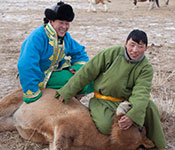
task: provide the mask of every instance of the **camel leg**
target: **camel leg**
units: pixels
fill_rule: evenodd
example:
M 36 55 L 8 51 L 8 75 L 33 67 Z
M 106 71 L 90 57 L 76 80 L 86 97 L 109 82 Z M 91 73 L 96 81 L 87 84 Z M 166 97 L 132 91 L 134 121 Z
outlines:
M 43 134 L 38 133 L 37 129 L 31 128 L 33 127 L 29 128 L 25 128 L 25 125 L 24 127 L 17 124 L 19 123 L 17 122 L 18 123 L 14 122 L 16 123 L 15 126 L 17 130 L 21 137 L 22 137 L 27 140 L 39 143 L 48 144 L 48 142 L 46 138 L 45 138 Z
M 53 150 L 53 143 L 49 143 L 49 150 Z
M 107 4 L 104 3 L 103 5 L 104 7 L 104 11 L 107 12 L 108 11 L 108 7 Z
M 167 6 L 169 2 L 169 0 L 165 0 L 165 5 Z
M 64 125 L 59 125 L 59 127 L 56 126 L 54 130 L 54 139 L 52 144 L 54 145 L 50 146 L 53 148 L 49 150 L 70 150 L 72 145 L 73 139 L 71 140 L 72 133 L 68 132 L 70 133 L 67 132 L 72 130 L 69 130 L 70 126 L 68 125 L 62 124 Z
M 154 8 L 155 2 L 151 0 L 150 3 L 149 10 L 152 10 Z
M 18 89 L 20 90 L 15 90 L 15 91 L 9 94 L 2 99 L 0 101 L 0 117 L 4 117 L 11 116 L 19 107 L 23 102 L 22 97 L 23 99 L 23 93 L 22 89 Z
M 96 1 L 95 0 L 91 0 L 89 5 L 91 6 L 89 6 L 90 10 L 92 10 L 94 12 L 96 12 Z
M 0 118 L 0 131 L 11 131 L 16 130 L 16 129 L 13 117 L 12 116 L 10 117 Z

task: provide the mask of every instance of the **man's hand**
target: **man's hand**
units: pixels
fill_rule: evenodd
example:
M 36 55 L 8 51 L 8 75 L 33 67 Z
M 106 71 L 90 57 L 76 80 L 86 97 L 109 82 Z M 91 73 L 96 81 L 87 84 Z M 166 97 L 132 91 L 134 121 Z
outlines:
M 76 70 L 72 68 L 68 70 L 73 74 L 77 73 L 76 72 Z
M 58 100 L 63 103 L 64 100 L 62 96 L 61 97 L 60 95 Z
M 133 124 L 133 120 L 131 120 L 128 116 L 124 115 L 125 116 L 122 116 L 118 122 L 120 128 L 121 128 L 125 130 L 129 129 L 132 125 Z

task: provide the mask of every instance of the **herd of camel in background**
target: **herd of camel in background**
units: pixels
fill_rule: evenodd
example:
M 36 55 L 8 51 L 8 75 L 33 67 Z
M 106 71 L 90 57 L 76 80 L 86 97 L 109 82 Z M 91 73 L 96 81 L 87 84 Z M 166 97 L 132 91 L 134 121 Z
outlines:
M 109 3 L 112 1 L 110 0 L 88 0 L 89 4 L 88 12 L 89 11 L 97 12 L 96 11 L 96 6 L 94 5 L 101 3 L 103 5 L 105 13 L 106 11 L 107 13 L 108 9 L 107 3 Z M 149 4 L 150 2 L 149 10 L 154 9 L 152 8 L 157 7 L 158 9 L 159 5 L 159 0 L 150 0 L 149 1 Z M 148 0 L 131 0 L 129 1 L 133 1 L 132 2 L 134 6 L 133 8 L 136 8 L 137 6 L 137 2 L 143 2 L 148 1 Z M 165 1 L 165 5 L 167 6 L 169 2 L 169 0 L 163 0 Z

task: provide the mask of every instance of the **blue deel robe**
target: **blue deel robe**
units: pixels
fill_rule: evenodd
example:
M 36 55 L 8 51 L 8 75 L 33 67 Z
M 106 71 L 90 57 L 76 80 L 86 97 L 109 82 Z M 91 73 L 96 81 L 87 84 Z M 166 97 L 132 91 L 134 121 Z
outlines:
M 85 50 L 85 47 L 81 45 L 71 37 L 68 31 L 64 37 L 64 41 L 63 44 L 61 48 L 58 47 L 57 38 L 58 40 L 57 35 L 54 29 L 49 22 L 48 24 L 40 26 L 40 27 L 31 32 L 31 33 L 25 40 L 22 45 L 20 54 L 17 66 L 18 68 L 19 76 L 24 95 L 24 97 L 31 98 L 38 96 L 40 92 L 40 88 L 43 86 L 43 82 L 47 82 L 46 77 L 47 78 L 50 71 L 53 66 L 56 66 L 56 69 L 60 69 L 67 65 L 65 60 L 65 56 L 70 56 L 71 58 L 71 65 L 87 62 L 89 59 Z

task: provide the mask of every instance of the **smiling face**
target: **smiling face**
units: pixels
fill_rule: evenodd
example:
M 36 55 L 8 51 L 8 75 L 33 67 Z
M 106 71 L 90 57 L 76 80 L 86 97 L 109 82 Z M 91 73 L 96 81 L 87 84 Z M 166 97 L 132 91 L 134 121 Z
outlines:
M 139 59 L 141 56 L 142 58 L 142 56 L 147 49 L 146 43 L 145 45 L 141 40 L 139 43 L 139 44 L 136 42 L 131 39 L 133 38 L 130 38 L 125 44 L 125 46 L 127 50 L 128 56 L 129 54 L 130 59 L 135 60 Z
M 67 21 L 58 20 L 52 21 L 51 19 L 50 23 L 57 33 L 57 36 L 60 37 L 64 37 L 64 36 L 68 30 L 70 26 L 70 23 Z

